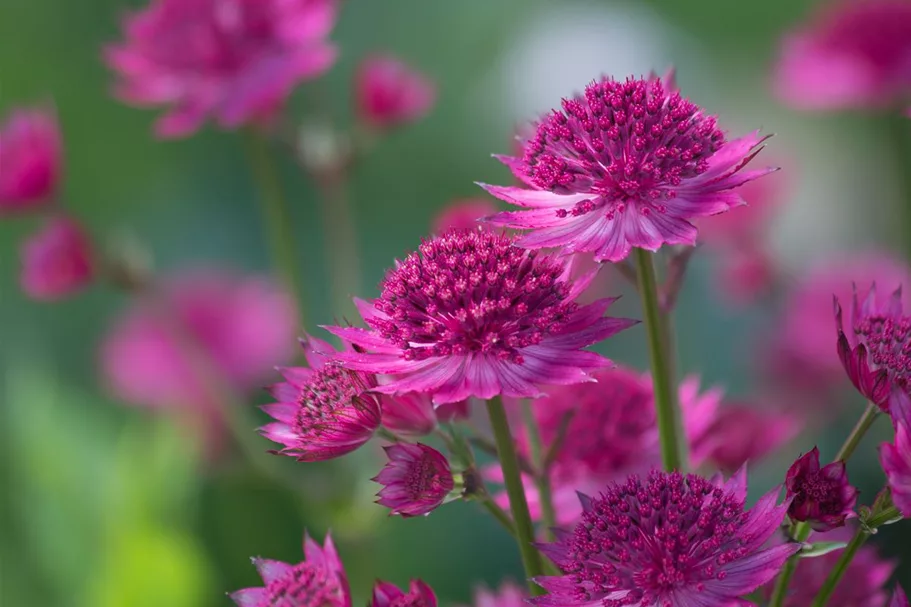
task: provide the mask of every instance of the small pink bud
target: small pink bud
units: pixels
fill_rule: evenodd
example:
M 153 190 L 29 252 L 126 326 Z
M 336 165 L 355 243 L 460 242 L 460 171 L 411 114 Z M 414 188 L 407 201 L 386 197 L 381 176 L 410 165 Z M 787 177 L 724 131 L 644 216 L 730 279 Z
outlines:
M 42 108 L 12 110 L 4 125 L 0 125 L 0 215 L 21 211 L 32 210 L 46 203 L 54 196 L 58 183 L 61 166 L 61 147 L 59 131 L 54 111 Z
M 818 448 L 814 447 L 812 451 L 797 459 L 787 472 L 786 481 L 787 497 L 792 499 L 787 513 L 794 520 L 809 523 L 815 531 L 827 531 L 844 525 L 846 519 L 856 517 L 853 511 L 858 491 L 849 484 L 844 462 L 839 460 L 820 468 Z
M 434 103 L 436 94 L 434 85 L 421 74 L 415 71 L 399 60 L 390 56 L 374 56 L 364 60 L 359 67 L 355 81 L 355 89 L 357 109 L 362 119 L 373 127 L 384 128 L 417 121 L 428 113 Z
M 79 227 L 73 220 L 63 217 L 50 220 L 39 232 L 28 239 L 21 248 L 22 269 L 21 274 L 21 286 L 27 295 L 37 300 L 56 300 L 72 294 L 87 284 L 92 279 L 92 266 L 89 242 Z
M 398 443 L 384 448 L 390 460 L 373 480 L 385 486 L 378 494 L 379 499 L 377 503 L 391 509 L 391 514 L 397 514 L 405 517 L 425 515 L 439 507 L 454 488 L 454 481 L 447 458 L 437 450 L 422 444 Z

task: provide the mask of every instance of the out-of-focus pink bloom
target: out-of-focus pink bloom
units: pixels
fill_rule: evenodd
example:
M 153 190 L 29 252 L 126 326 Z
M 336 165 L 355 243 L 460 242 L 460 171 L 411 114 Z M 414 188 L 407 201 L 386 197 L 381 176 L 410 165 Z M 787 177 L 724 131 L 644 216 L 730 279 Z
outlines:
M 76 222 L 67 217 L 58 217 L 52 219 L 37 233 L 28 238 L 21 247 L 21 270 L 20 281 L 23 291 L 30 297 L 40 300 L 56 300 L 67 296 L 81 289 L 91 281 L 93 273 L 90 245 L 88 239 Z
M 772 410 L 762 409 L 752 405 L 726 403 L 718 409 L 711 426 L 691 445 L 692 452 L 699 454 L 699 459 L 710 461 L 725 471 L 734 472 L 749 461 L 754 461 L 767 455 L 796 436 L 802 425 L 802 421 L 791 415 Z
M 629 78 L 624 83 L 605 77 L 586 86 L 585 93 L 563 101 L 562 110 L 555 110 L 538 121 L 535 134 L 524 142 L 522 158 L 500 158 L 527 187 L 481 186 L 503 201 L 532 210 L 499 213 L 489 219 L 493 224 L 531 231 L 516 243 L 527 248 L 560 247 L 567 252 L 593 252 L 596 260 L 617 262 L 626 258 L 633 246 L 654 251 L 664 244 L 696 244 L 697 229 L 689 220 L 721 213 L 744 202 L 735 188 L 768 173 L 773 169 L 741 170 L 756 155 L 763 140 L 756 132 L 728 143 L 713 117 L 679 94 L 674 85 L 654 76 L 646 80 Z
M 767 251 L 758 247 L 756 248 L 744 248 L 726 253 L 723 259 L 719 260 L 720 265 L 717 283 L 732 303 L 739 304 L 747 304 L 753 302 L 763 295 L 771 290 L 774 285 L 778 270 L 777 266 Z
M 492 201 L 482 198 L 468 198 L 470 199 L 457 200 L 453 202 L 440 212 L 433 221 L 433 232 L 439 234 L 451 229 L 477 229 L 480 220 L 496 212 L 496 207 Z
M 475 591 L 473 607 L 525 607 L 528 596 L 525 589 L 512 582 L 505 582 L 496 591 L 479 588 Z
M 337 361 L 338 354 L 330 344 L 313 337 L 309 337 L 301 342 L 309 367 L 288 367 L 278 369 L 286 380 L 271 387 L 271 393 L 277 402 L 261 407 L 276 421 L 261 428 L 260 432 L 267 438 L 283 445 L 282 449 L 273 453 L 295 457 L 300 461 L 319 461 L 339 457 L 357 449 L 369 440 L 380 425 L 381 409 L 378 396 L 369 392 L 377 386 L 374 375 L 343 368 Z
M 322 548 L 308 536 L 305 536 L 304 547 L 305 560 L 293 566 L 284 562 L 254 557 L 253 562 L 264 582 L 265 587 L 251 587 L 231 593 L 230 598 L 240 607 L 281 607 L 295 605 L 318 605 L 322 607 L 351 607 L 352 602 L 345 571 L 330 537 L 328 533 Z
M 430 586 L 420 580 L 411 580 L 408 592 L 403 592 L 396 586 L 390 583 L 378 580 L 374 587 L 373 596 L 369 607 L 437 607 L 437 601 L 436 597 Z
M 426 515 L 441 505 L 454 488 L 454 481 L 447 458 L 437 450 L 422 444 L 398 443 L 384 447 L 389 461 L 373 480 L 385 486 L 378 494 L 379 499 L 377 503 L 390 509 L 392 515 L 400 515 L 406 517 Z
M 116 95 L 127 103 L 139 106 L 169 106 L 169 111 L 156 123 L 156 133 L 161 137 L 180 137 L 194 133 L 209 116 L 225 128 L 234 128 L 270 116 L 282 106 L 297 84 L 320 75 L 334 63 L 337 49 L 326 39 L 336 20 L 339 0 L 153 0 L 147 8 L 128 17 L 123 24 L 125 41 L 104 50 L 107 63 L 121 77 L 115 88 Z
M 358 114 L 364 122 L 376 128 L 387 128 L 416 121 L 424 117 L 430 110 L 435 100 L 436 92 L 434 85 L 422 74 L 414 70 L 397 58 L 386 55 L 367 57 L 358 68 L 354 84 Z
M 911 91 L 911 5 L 905 0 L 843 0 L 824 5 L 819 13 L 809 24 L 785 38 L 775 76 L 775 90 L 780 98 L 794 107 L 805 109 L 836 109 L 854 107 L 882 107 L 899 101 Z
M 853 296 L 848 333 L 845 333 L 840 303 L 836 300 L 836 319 L 838 331 L 838 354 L 851 381 L 862 395 L 886 412 L 899 407 L 896 402 L 901 401 L 906 409 L 911 397 L 911 317 L 903 313 L 900 286 L 885 303 L 878 298 L 874 283 L 861 305 L 855 292 Z
M 397 436 L 403 438 L 418 438 L 431 433 L 437 426 L 437 416 L 432 402 L 427 395 L 418 393 L 407 393 L 396 396 L 384 395 L 380 398 L 382 413 L 382 426 Z
M 612 364 L 601 355 L 582 349 L 633 325 L 635 321 L 602 316 L 613 300 L 603 299 L 581 307 L 575 300 L 591 281 L 593 274 L 571 282 L 569 260 L 541 255 L 515 246 L 509 236 L 485 230 L 452 230 L 428 240 L 386 275 L 381 297 L 371 303 L 357 300 L 359 311 L 370 328 L 333 327 L 328 330 L 365 351 L 342 352 L 339 357 L 349 369 L 390 375 L 391 381 L 378 387 L 377 391 L 390 394 L 417 391 L 431 394 L 435 404 L 457 402 L 472 396 L 485 400 L 494 396 L 539 397 L 541 385 L 570 384 L 588 381 L 590 372 Z
M 465 419 L 469 418 L 471 413 L 471 403 L 469 398 L 461 401 L 441 404 L 435 407 L 436 416 L 439 421 L 443 422 L 447 422 Z
M 556 607 L 607 605 L 653 606 L 658 605 L 741 605 L 739 598 L 773 579 L 789 557 L 801 548 L 797 543 L 768 543 L 783 521 L 788 506 L 776 504 L 779 487 L 770 491 L 749 510 L 745 509 L 746 477 L 742 471 L 721 487 L 699 476 L 652 471 L 645 481 L 634 475 L 623 482 L 608 485 L 595 497 L 580 496 L 585 511 L 580 522 L 570 531 L 559 533 L 558 542 L 542 549 L 557 565 L 564 575 L 535 578 L 549 594 L 531 599 L 533 604 Z
M 827 531 L 845 525 L 846 519 L 855 517 L 854 509 L 858 491 L 849 483 L 844 461 L 839 461 L 820 467 L 818 448 L 814 447 L 811 451 L 796 460 L 788 470 L 786 478 L 787 497 L 791 500 L 788 512 L 791 519 L 802 522 L 807 522 L 815 531 Z
M 893 443 L 886 443 L 880 446 L 880 460 L 888 481 L 893 502 L 905 517 L 911 517 L 911 430 L 906 422 L 902 421 L 896 424 L 895 435 Z
M 897 584 L 892 596 L 889 607 L 909 607 L 909 602 L 903 590 L 900 586 L 899 587 Z
M 62 164 L 60 133 L 54 110 L 43 108 L 13 109 L 0 127 L 0 216 L 16 212 L 30 210 L 50 201 L 56 193 Z

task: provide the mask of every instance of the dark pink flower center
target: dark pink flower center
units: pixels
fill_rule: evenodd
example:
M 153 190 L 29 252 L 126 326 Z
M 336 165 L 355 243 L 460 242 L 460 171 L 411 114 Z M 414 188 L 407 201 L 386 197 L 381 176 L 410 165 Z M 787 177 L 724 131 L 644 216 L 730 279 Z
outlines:
M 379 416 L 379 406 L 374 397 L 366 392 L 371 386 L 366 374 L 345 369 L 334 363 L 329 363 L 314 372 L 312 379 L 300 389 L 298 400 L 299 408 L 296 418 L 295 430 L 302 436 L 316 439 L 321 438 L 336 431 L 340 418 L 351 418 L 353 409 L 365 415 Z
M 337 574 L 324 567 L 315 565 L 307 562 L 303 562 L 294 566 L 292 570 L 285 575 L 269 583 L 266 587 L 266 599 L 259 607 L 339 607 L 344 604 L 344 590 L 341 585 Z
M 627 591 L 623 599 L 602 599 L 603 607 L 646 604 L 666 605 L 671 592 L 678 589 L 699 589 L 706 580 L 726 578 L 725 566 L 747 555 L 746 543 L 751 539 L 742 532 L 746 517 L 743 502 L 704 479 L 693 475 L 668 474 L 655 471 L 643 482 L 634 474 L 623 484 L 614 484 L 592 501 L 591 509 L 584 513 L 569 542 L 568 562 L 560 565 L 576 584 L 575 598 L 581 602 L 595 600 L 614 591 Z
M 568 288 L 561 278 L 563 267 L 547 258 L 514 246 L 508 236 L 482 230 L 451 230 L 442 236 L 425 242 L 385 277 L 381 298 L 375 302 L 376 308 L 389 316 L 389 320 L 375 319 L 367 320 L 383 337 L 402 349 L 404 359 L 421 360 L 431 357 L 482 354 L 517 363 L 522 363 L 521 348 L 540 343 L 544 336 L 558 331 L 576 307 L 568 298 Z
M 564 193 L 591 193 L 594 198 L 579 203 L 572 211 L 558 210 L 559 216 L 580 215 L 605 206 L 608 216 L 623 211 L 628 203 L 638 203 L 642 213 L 665 212 L 664 202 L 675 196 L 674 187 L 708 170 L 707 161 L 726 141 L 714 118 L 703 115 L 700 108 L 676 92 L 668 92 L 659 80 L 628 79 L 623 83 L 603 78 L 588 85 L 583 96 L 563 100 L 562 111 L 555 110 L 538 124 L 536 134 L 525 144 L 524 161 L 526 173 L 539 188 Z
M 831 15 L 822 25 L 820 40 L 824 46 L 839 54 L 865 59 L 870 65 L 892 76 L 906 76 L 911 62 L 911 4 L 904 0 L 887 0 L 881 1 L 850 3 Z M 911 86 L 911 82 L 906 82 L 906 86 Z
M 443 461 L 432 452 L 423 451 L 421 456 L 412 462 L 407 471 L 404 481 L 406 491 L 411 502 L 440 501 L 452 490 L 454 485 L 451 473 Z
M 793 512 L 811 505 L 814 511 L 818 509 L 818 515 L 814 512 L 814 516 L 839 515 L 843 513 L 844 505 L 841 492 L 842 484 L 838 479 L 831 478 L 825 475 L 823 470 L 807 473 L 795 479 L 791 489 L 795 496 L 790 507 Z
M 886 370 L 894 384 L 907 392 L 911 386 L 911 317 L 905 316 L 894 317 L 881 314 L 874 314 L 862 318 L 854 327 L 855 336 L 867 347 L 869 360 L 876 368 Z

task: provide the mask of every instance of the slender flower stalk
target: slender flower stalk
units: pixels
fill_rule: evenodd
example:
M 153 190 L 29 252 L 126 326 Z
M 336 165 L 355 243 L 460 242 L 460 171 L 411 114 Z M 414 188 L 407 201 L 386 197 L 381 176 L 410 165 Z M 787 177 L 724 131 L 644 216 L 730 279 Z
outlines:
M 539 553 L 533 544 L 535 541 L 534 530 L 523 486 L 514 442 L 502 402 L 498 396 L 487 400 L 487 409 L 495 439 L 500 463 L 503 470 L 504 480 L 509 498 L 512 515 L 515 524 L 517 541 L 526 575 L 529 580 L 529 587 L 532 594 L 536 596 L 543 593 L 543 589 L 531 582 L 532 578 L 543 575 L 543 562 Z
M 651 367 L 654 385 L 655 404 L 661 451 L 662 465 L 666 471 L 682 470 L 683 466 L 681 450 L 681 442 L 678 432 L 679 425 L 677 419 L 679 415 L 675 403 L 671 362 L 667 335 L 662 327 L 663 323 L 658 297 L 656 276 L 651 253 L 643 249 L 637 248 L 634 254 L 643 309 L 643 315 L 647 332 Z
M 359 293 L 361 282 L 360 256 L 356 229 L 348 192 L 347 172 L 344 166 L 336 169 L 329 169 L 322 175 L 314 175 L 319 188 L 327 259 L 330 266 L 332 279 L 330 287 L 332 295 L 332 305 L 338 315 L 345 316 L 355 311 L 351 303 L 353 294 Z
M 845 442 L 839 450 L 833 461 L 847 461 L 851 456 L 859 444 L 863 437 L 878 417 L 881 409 L 875 404 L 870 402 L 861 417 L 855 425 Z
M 253 132 L 247 132 L 247 145 L 252 174 L 260 193 L 261 202 L 266 224 L 266 237 L 271 248 L 272 262 L 275 270 L 294 298 L 302 326 L 306 326 L 306 316 L 302 300 L 305 282 L 303 273 L 298 263 L 295 251 L 289 205 L 280 181 L 277 169 L 268 148 L 268 141 L 260 134 Z
M 845 548 L 834 568 L 813 601 L 812 607 L 824 607 L 838 584 L 841 580 L 850 563 L 860 548 L 870 536 L 870 530 L 862 525 L 858 529 L 854 536 Z
M 538 492 L 542 518 L 546 537 L 549 542 L 554 540 L 553 530 L 557 525 L 550 480 L 550 473 L 544 460 L 541 433 L 534 416 L 530 403 L 527 399 L 522 402 L 523 419 L 526 427 L 532 464 L 535 470 L 535 482 Z

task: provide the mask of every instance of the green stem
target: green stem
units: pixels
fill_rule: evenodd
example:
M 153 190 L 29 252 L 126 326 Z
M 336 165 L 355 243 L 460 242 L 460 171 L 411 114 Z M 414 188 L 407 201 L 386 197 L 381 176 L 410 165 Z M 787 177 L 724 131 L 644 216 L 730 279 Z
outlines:
M 247 137 L 247 145 L 252 174 L 260 193 L 261 207 L 265 215 L 266 229 L 266 238 L 271 249 L 272 262 L 275 270 L 293 297 L 297 307 L 302 326 L 306 326 L 305 319 L 305 312 L 302 300 L 304 293 L 304 275 L 299 266 L 294 244 L 293 224 L 291 220 L 289 204 L 283 190 L 275 164 L 269 150 L 269 142 L 260 134 L 250 131 Z
M 345 173 L 342 168 L 322 175 L 315 175 L 320 188 L 326 253 L 332 278 L 330 287 L 332 295 L 332 305 L 336 315 L 344 317 L 354 312 L 352 297 L 360 291 L 361 274 L 357 235 L 351 210 Z
M 553 503 L 549 471 L 545 468 L 541 435 L 529 400 L 523 398 L 522 405 L 523 416 L 529 442 L 530 454 L 535 472 L 534 476 L 542 515 L 542 521 L 547 539 L 552 542 L 554 540 L 553 529 L 557 526 L 556 515 Z
M 675 424 L 676 436 L 681 438 L 678 443 L 682 471 L 686 471 L 690 468 L 689 446 L 684 429 L 684 425 L 679 400 L 679 391 L 673 388 L 677 385 L 676 379 L 677 375 L 677 346 L 674 326 L 673 309 L 662 311 L 659 315 L 660 322 L 662 351 L 667 353 L 668 374 L 672 388 L 670 394 L 673 411 L 678 412 L 674 420 Z
M 897 225 L 908 225 L 911 220 L 911 171 L 907 168 L 911 166 L 911 122 L 905 114 L 905 108 L 898 108 L 892 107 L 888 113 L 882 121 L 885 132 L 885 137 L 889 146 L 887 151 L 894 161 L 899 182 L 899 188 L 896 211 L 905 219 Z M 907 233 L 903 232 L 905 240 L 903 244 L 907 254 L 911 256 L 911 241 L 908 237 Z
M 859 549 L 865 542 L 868 538 L 870 534 L 865 528 L 859 528 L 840 556 L 838 561 L 816 596 L 811 607 L 824 607 L 831 595 L 842 578 L 850 563 Z
M 510 535 L 516 538 L 516 531 L 512 521 L 507 513 L 495 503 L 492 497 L 486 493 L 478 498 L 483 507 L 510 533 Z
M 651 253 L 642 249 L 635 249 L 634 254 L 644 318 L 647 334 L 655 398 L 655 404 L 661 451 L 662 464 L 665 470 L 669 471 L 682 469 L 681 442 L 678 433 L 678 412 L 675 405 L 674 388 L 670 358 L 671 353 L 666 349 L 662 317 L 658 295 L 656 276 Z
M 786 561 L 785 565 L 778 577 L 769 603 L 769 607 L 782 607 L 785 599 L 790 581 L 794 574 L 799 559 L 794 555 Z M 811 529 L 807 523 L 800 522 L 792 527 L 792 537 L 799 542 L 805 542 L 809 536 Z
M 880 410 L 874 403 L 868 403 L 867 407 L 842 446 L 835 457 L 833 461 L 847 461 L 851 456 L 859 444 L 863 437 L 878 417 Z
M 543 562 L 540 554 L 534 546 L 535 536 L 523 485 L 513 439 L 504 407 L 500 397 L 495 397 L 487 401 L 487 409 L 498 452 L 499 459 L 510 504 L 511 511 L 516 530 L 516 535 L 522 561 L 528 580 L 529 589 L 532 595 L 537 596 L 543 594 L 543 590 L 530 580 L 543 574 Z

